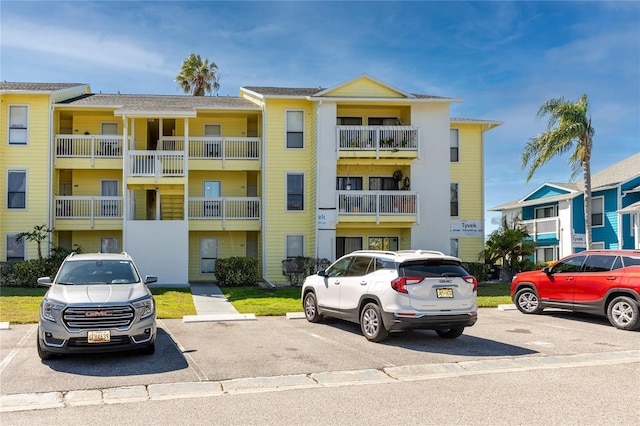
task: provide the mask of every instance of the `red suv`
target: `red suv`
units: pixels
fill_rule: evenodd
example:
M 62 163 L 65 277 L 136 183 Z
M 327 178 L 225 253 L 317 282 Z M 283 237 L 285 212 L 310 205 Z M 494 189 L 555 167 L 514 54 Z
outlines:
M 511 297 L 518 309 L 525 314 L 537 314 L 547 307 L 559 308 L 602 315 L 606 315 L 612 325 L 622 330 L 635 330 L 640 328 L 640 250 L 589 250 L 570 255 L 539 271 L 522 272 L 514 276 L 511 285 Z

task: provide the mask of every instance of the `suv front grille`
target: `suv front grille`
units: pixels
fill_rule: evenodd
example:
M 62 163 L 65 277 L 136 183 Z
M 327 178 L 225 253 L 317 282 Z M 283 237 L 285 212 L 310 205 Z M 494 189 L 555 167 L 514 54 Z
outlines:
M 75 307 L 67 308 L 63 314 L 63 320 L 66 327 L 70 329 L 80 329 L 85 330 L 100 328 L 126 328 L 130 326 L 134 317 L 134 311 L 132 307 L 128 305 L 122 306 L 94 307 Z

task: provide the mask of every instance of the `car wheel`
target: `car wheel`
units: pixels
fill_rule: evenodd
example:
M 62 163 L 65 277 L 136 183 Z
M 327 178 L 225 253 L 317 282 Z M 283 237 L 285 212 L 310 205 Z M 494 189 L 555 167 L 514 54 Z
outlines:
M 308 321 L 313 323 L 317 323 L 322 320 L 322 316 L 318 312 L 317 304 L 315 294 L 310 291 L 305 295 L 303 304 L 305 316 Z
M 537 294 L 530 288 L 525 288 L 518 291 L 515 298 L 516 303 L 516 307 L 523 313 L 528 314 L 536 314 L 542 312 L 543 308 L 540 307 L 539 300 Z
M 38 336 L 37 341 L 37 348 L 38 356 L 39 356 L 41 360 L 48 360 L 53 358 L 54 354 L 42 348 L 42 345 L 40 341 L 40 338 Z
M 621 296 L 614 298 L 608 306 L 607 311 L 607 317 L 612 325 L 619 329 L 626 330 L 634 330 L 640 327 L 640 317 L 638 304 L 631 298 L 626 296 Z
M 456 338 L 463 334 L 464 328 L 465 327 L 460 327 L 462 328 L 439 329 L 436 330 L 436 333 L 442 338 L 447 338 L 451 339 Z
M 360 319 L 360 324 L 363 335 L 370 341 L 375 342 L 380 342 L 386 339 L 389 333 L 384 326 L 379 306 L 374 303 L 368 303 L 361 312 Z

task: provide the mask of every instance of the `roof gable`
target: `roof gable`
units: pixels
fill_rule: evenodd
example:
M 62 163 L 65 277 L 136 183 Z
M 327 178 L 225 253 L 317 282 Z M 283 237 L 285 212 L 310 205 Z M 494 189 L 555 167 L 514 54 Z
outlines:
M 315 96 L 324 97 L 338 97 L 361 98 L 408 98 L 415 99 L 414 95 L 395 88 L 368 75 L 364 75 L 357 78 L 340 84 L 317 93 Z
M 556 185 L 545 183 L 532 192 L 528 195 L 523 198 L 522 201 L 527 201 L 538 200 L 549 197 L 553 197 L 555 196 L 568 194 L 572 191 L 560 187 Z

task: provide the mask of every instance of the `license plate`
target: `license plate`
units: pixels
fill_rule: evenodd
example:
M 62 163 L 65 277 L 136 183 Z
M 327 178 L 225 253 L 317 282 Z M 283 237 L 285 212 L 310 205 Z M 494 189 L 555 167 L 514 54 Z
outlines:
M 106 343 L 110 342 L 110 330 L 105 330 L 103 331 L 89 331 L 88 334 L 87 339 L 88 337 L 88 343 Z
M 453 290 L 452 288 L 438 288 L 436 289 L 437 297 L 440 298 L 452 298 L 454 297 Z

